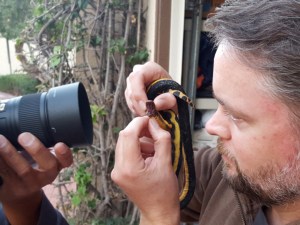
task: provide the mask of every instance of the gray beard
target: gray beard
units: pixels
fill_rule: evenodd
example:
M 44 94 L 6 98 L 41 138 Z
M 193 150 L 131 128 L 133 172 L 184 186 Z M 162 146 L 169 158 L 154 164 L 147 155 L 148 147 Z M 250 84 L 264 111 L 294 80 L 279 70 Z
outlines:
M 228 150 L 224 149 L 223 144 L 219 141 L 218 147 L 218 151 L 222 154 L 226 155 L 234 161 L 236 172 L 237 170 L 237 175 L 231 177 L 227 171 L 227 166 L 223 162 L 223 175 L 225 179 L 235 191 L 245 194 L 250 199 L 256 202 L 267 206 L 276 205 L 282 205 L 294 202 L 295 200 L 300 198 L 300 161 L 298 156 L 293 157 L 292 161 L 283 167 L 280 167 L 271 163 L 263 165 L 255 170 L 251 176 L 247 175 L 241 171 L 239 166 L 237 162 L 234 158 L 229 156 Z

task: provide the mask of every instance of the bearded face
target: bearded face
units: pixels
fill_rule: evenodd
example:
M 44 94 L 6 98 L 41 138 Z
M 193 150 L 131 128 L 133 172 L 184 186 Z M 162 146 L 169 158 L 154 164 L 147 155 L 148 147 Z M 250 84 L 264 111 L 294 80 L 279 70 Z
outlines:
M 217 148 L 219 152 L 225 160 L 223 160 L 223 176 L 229 183 L 233 189 L 248 196 L 252 200 L 256 201 L 268 206 L 273 205 L 281 205 L 293 201 L 300 196 L 300 165 L 299 154 L 292 158 L 287 164 L 282 166 L 270 163 L 259 166 L 250 171 L 241 171 L 239 164 L 235 158 L 230 154 L 230 150 L 226 149 L 221 141 L 219 140 Z
M 263 203 L 267 205 L 278 205 L 297 201 L 300 197 L 300 153 L 299 132 L 295 132 L 295 122 L 291 118 L 291 109 L 280 99 L 273 95 L 266 82 L 266 73 L 244 61 L 243 53 L 232 47 L 228 42 L 224 41 L 218 47 L 214 60 L 213 91 L 214 97 L 219 104 L 215 113 L 206 124 L 206 129 L 208 133 L 219 137 L 222 142 L 219 143 L 218 149 L 223 158 L 224 166 L 223 172 L 224 176 L 232 186 L 236 190 L 244 193 L 252 199 Z

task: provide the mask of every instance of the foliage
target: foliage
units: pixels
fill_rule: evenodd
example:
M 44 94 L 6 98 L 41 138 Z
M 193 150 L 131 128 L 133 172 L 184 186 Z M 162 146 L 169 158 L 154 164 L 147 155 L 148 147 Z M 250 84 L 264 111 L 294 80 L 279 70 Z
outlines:
M 95 124 L 99 119 L 99 117 L 103 116 L 103 117 L 107 115 L 107 112 L 106 112 L 104 107 L 102 106 L 94 105 L 89 106 L 91 107 L 92 119 L 92 120 Z
M 28 94 L 37 92 L 37 87 L 39 83 L 38 80 L 31 77 L 25 74 L 12 74 L 8 75 L 0 76 L 0 91 L 9 93 L 16 96 Z
M 60 202 L 58 206 L 71 224 L 134 224 L 137 220 L 137 212 L 134 206 L 110 179 L 110 172 L 113 166 L 115 146 L 119 131 L 131 120 L 132 116 L 128 109 L 123 95 L 126 76 L 131 72 L 133 64 L 146 62 L 149 53 L 139 41 L 143 33 L 142 26 L 139 22 L 143 23 L 142 0 L 46 0 L 31 0 L 34 18 L 29 21 L 16 43 L 16 53 L 25 71 L 40 81 L 39 89 L 46 90 L 52 87 L 76 81 L 82 82 L 87 90 L 91 106 L 94 129 L 94 145 L 84 148 L 74 149 L 74 165 L 71 172 L 66 171 L 60 175 L 56 185 L 60 189 L 59 193 L 68 193 L 59 198 Z M 66 184 L 70 182 L 70 173 L 76 185 L 76 190 L 69 190 Z M 29 51 L 24 51 L 27 46 Z
M 141 62 L 143 62 L 147 60 L 149 56 L 149 53 L 147 49 L 143 49 L 139 50 L 135 52 L 131 55 L 129 56 L 127 60 L 128 64 L 132 66 Z
M 95 206 L 93 199 L 88 199 L 88 187 L 91 183 L 92 179 L 92 175 L 85 169 L 89 166 L 86 164 L 81 164 L 77 169 L 76 173 L 75 174 L 75 181 L 77 185 L 77 189 L 72 195 L 72 202 L 74 206 L 78 206 L 84 201 L 92 208 L 96 207 Z
M 116 218 L 112 218 L 101 220 L 94 220 L 92 223 L 92 225 L 128 225 L 130 222 L 130 218 L 122 218 L 118 217 Z M 135 224 L 137 225 L 137 223 L 132 223 Z
M 30 4 L 30 0 L 0 0 L 0 32 L 1 36 L 6 38 L 10 40 L 10 39 L 14 39 L 19 36 L 20 31 L 24 28 L 25 24 L 24 21 L 30 16 L 31 12 Z
M 134 222 L 132 223 L 130 222 L 130 218 L 116 217 L 117 218 L 100 219 L 95 219 L 88 225 L 126 225 L 130 224 L 134 225 L 138 225 L 138 222 Z M 68 221 L 70 225 L 78 225 L 72 220 L 70 220 Z

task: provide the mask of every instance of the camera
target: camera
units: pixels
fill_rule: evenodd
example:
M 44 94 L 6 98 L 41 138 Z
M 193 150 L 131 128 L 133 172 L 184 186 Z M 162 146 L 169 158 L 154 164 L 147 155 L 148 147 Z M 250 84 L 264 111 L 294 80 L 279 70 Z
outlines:
M 17 140 L 19 134 L 25 132 L 29 132 L 36 136 L 46 147 L 52 147 L 58 142 L 63 142 L 70 147 L 76 147 L 90 145 L 93 141 L 93 129 L 90 105 L 86 91 L 82 83 L 77 82 L 75 83 L 69 84 L 51 88 L 48 92 L 25 95 L 6 100 L 0 100 L 0 134 L 4 135 L 18 150 L 23 150 L 22 149 Z

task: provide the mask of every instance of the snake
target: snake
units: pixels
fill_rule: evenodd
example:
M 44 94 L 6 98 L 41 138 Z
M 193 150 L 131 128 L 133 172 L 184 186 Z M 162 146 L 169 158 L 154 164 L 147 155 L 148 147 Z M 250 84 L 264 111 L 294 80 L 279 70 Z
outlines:
M 179 194 L 180 208 L 182 209 L 186 207 L 192 198 L 194 193 L 196 180 L 195 177 L 195 171 L 191 132 L 189 112 L 189 106 L 194 107 L 194 106 L 191 100 L 187 95 L 181 85 L 172 79 L 163 78 L 154 81 L 146 88 L 146 92 L 148 100 L 146 103 L 146 114 L 151 118 L 155 118 L 161 128 L 169 132 L 170 132 L 172 145 L 172 163 L 173 169 L 178 178 L 182 167 L 183 169 L 184 180 L 182 189 Z M 153 102 L 156 97 L 163 93 L 170 93 L 175 96 L 179 113 L 175 113 L 172 109 L 167 110 L 157 111 Z

